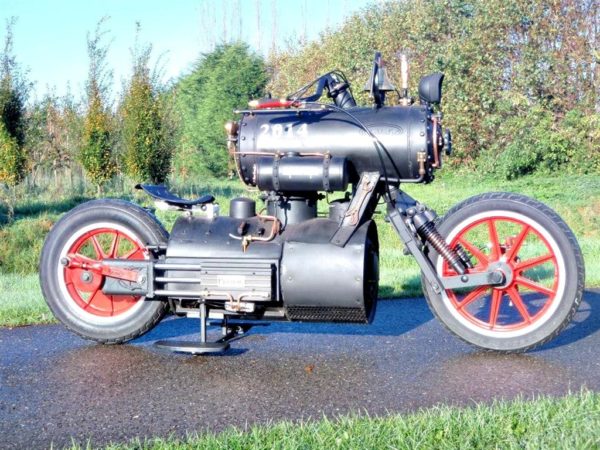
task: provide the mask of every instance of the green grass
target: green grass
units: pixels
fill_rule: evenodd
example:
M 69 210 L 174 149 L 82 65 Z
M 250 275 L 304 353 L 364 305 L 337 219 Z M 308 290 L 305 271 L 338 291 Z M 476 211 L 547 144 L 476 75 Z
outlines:
M 56 321 L 43 299 L 40 289 L 37 274 L 20 275 L 12 274 L 4 274 L 0 276 L 0 291 L 1 295 L 0 312 L 0 325 L 9 327 L 27 324 L 48 323 Z
M 476 174 L 460 175 L 446 174 L 430 185 L 409 185 L 405 188 L 413 196 L 433 208 L 441 215 L 458 202 L 476 194 L 491 191 L 506 191 L 519 192 L 545 202 L 564 218 L 577 235 L 586 263 L 587 287 L 600 286 L 600 177 L 591 175 L 585 176 L 528 177 L 512 181 L 479 178 Z M 60 215 L 91 197 L 83 191 L 69 192 L 38 189 L 33 196 L 24 191 L 19 193 L 14 209 L 14 221 L 2 222 L 3 213 L 0 207 L 0 298 L 0 326 L 11 326 L 31 324 L 49 320 L 49 312 L 36 286 L 37 277 L 30 275 L 36 270 L 40 250 L 47 232 Z M 421 295 L 419 268 L 412 258 L 403 255 L 402 246 L 390 225 L 384 222 L 382 213 L 376 217 L 380 235 L 381 250 L 380 261 L 381 267 L 380 296 L 387 298 L 396 297 L 412 297 Z M 181 195 L 192 196 L 210 192 L 214 194 L 221 205 L 223 214 L 228 213 L 228 198 L 247 194 L 257 199 L 258 193 L 248 194 L 238 181 L 222 181 L 211 180 L 178 188 Z M 109 192 L 109 196 L 129 199 L 150 206 L 151 202 L 146 195 L 134 191 L 121 181 L 118 187 Z M 157 211 L 158 216 L 169 230 L 179 214 Z M 16 281 L 14 273 L 24 276 L 25 287 Z M 326 204 L 321 202 L 321 211 L 326 212 Z
M 467 408 L 440 406 L 405 415 L 394 414 L 381 417 L 349 416 L 335 420 L 327 419 L 300 423 L 286 422 L 252 427 L 248 430 L 231 429 L 219 434 L 204 433 L 183 438 L 164 438 L 109 445 L 104 448 L 115 450 L 126 449 L 207 449 L 361 449 L 460 449 L 464 448 L 483 449 L 579 449 L 598 448 L 600 444 L 600 393 L 582 392 L 557 399 L 543 397 L 532 401 L 516 400 L 508 402 L 496 401 L 489 405 L 481 404 Z M 83 448 L 74 444 L 73 449 Z

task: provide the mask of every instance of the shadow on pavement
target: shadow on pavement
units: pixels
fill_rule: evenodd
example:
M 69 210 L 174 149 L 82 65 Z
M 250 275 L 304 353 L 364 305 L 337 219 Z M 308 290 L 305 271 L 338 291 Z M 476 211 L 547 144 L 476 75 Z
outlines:
M 401 300 L 380 300 L 377 309 L 373 323 L 369 325 L 357 324 L 310 323 L 286 322 L 259 323 L 249 334 L 255 335 L 264 335 L 272 333 L 326 334 L 335 335 L 388 336 L 398 336 L 404 334 L 434 318 L 424 299 L 403 299 Z M 596 332 L 600 327 L 600 291 L 586 290 L 578 312 L 572 322 L 557 338 L 540 348 L 540 350 L 555 348 L 576 342 Z M 132 342 L 138 344 L 150 342 L 160 339 L 176 338 L 195 334 L 199 332 L 199 323 L 198 319 L 174 318 L 167 318 L 147 334 Z
M 312 334 L 352 335 L 371 336 L 399 336 L 431 320 L 433 317 L 424 299 L 404 299 L 400 300 L 379 300 L 373 323 L 369 324 L 346 324 L 295 322 L 282 322 L 260 323 L 252 330 L 251 334 L 289 333 Z M 179 337 L 199 333 L 199 319 L 167 318 L 145 335 L 132 342 L 141 343 L 162 339 Z
M 577 312 L 570 325 L 558 336 L 547 344 L 538 349 L 543 350 L 560 347 L 566 345 L 571 344 L 592 335 L 600 329 L 600 291 L 594 290 L 585 290 L 582 301 Z

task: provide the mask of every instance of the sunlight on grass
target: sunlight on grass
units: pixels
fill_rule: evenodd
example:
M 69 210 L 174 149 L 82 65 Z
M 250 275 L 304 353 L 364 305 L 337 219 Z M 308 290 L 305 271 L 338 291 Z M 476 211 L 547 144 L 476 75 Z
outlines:
M 455 449 L 466 448 L 489 449 L 498 448 L 567 449 L 598 448 L 600 441 L 600 393 L 582 392 L 557 399 L 543 397 L 533 400 L 495 401 L 489 405 L 481 404 L 466 408 L 438 406 L 410 414 L 394 414 L 377 417 L 355 415 L 297 423 L 287 422 L 254 426 L 246 430 L 232 428 L 222 433 L 191 434 L 184 438 L 159 438 L 109 445 L 104 448 L 113 450 L 238 449 L 414 449 L 418 448 L 437 449 Z M 86 446 L 72 445 L 72 449 L 92 448 L 93 443 Z
M 586 287 L 600 287 L 600 177 L 592 176 L 550 178 L 546 177 L 528 177 L 509 182 L 491 179 L 478 179 L 472 174 L 467 184 L 464 176 L 446 174 L 430 185 L 406 185 L 408 192 L 443 215 L 452 205 L 473 195 L 490 191 L 511 191 L 528 195 L 546 203 L 561 215 L 577 235 L 586 263 Z M 51 192 L 39 192 L 37 197 L 26 196 L 16 205 L 14 222 L 0 226 L 0 325 L 9 326 L 53 321 L 40 293 L 36 275 L 31 273 L 36 270 L 40 250 L 47 232 L 60 215 L 79 203 L 89 199 L 80 193 L 71 196 L 57 197 Z M 390 225 L 384 222 L 382 213 L 376 216 L 380 242 L 380 297 L 387 298 L 416 297 L 422 295 L 419 269 L 413 258 L 403 254 L 403 246 Z M 259 193 L 246 191 L 237 180 L 208 180 L 189 185 L 176 185 L 175 190 L 189 198 L 208 193 L 214 194 L 221 207 L 221 214 L 228 214 L 229 199 L 238 196 L 249 196 L 258 200 Z M 126 190 L 122 184 L 119 189 L 107 196 L 126 198 L 151 207 L 153 202 L 145 195 L 139 192 Z M 157 215 L 169 231 L 180 213 L 157 211 Z M 318 209 L 321 214 L 327 214 L 327 203 L 321 202 Z M 333 200 L 342 195 L 329 195 Z M 256 206 L 261 207 L 262 203 L 258 201 Z
M 0 275 L 0 325 L 5 326 L 16 326 L 34 323 L 46 323 L 55 322 L 54 318 L 43 299 L 39 286 L 37 274 L 24 275 L 6 274 Z

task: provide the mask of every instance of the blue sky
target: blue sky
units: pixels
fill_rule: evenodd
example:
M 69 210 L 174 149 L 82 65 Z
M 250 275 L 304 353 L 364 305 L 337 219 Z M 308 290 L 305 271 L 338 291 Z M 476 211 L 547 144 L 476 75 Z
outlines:
M 374 0 L 121 0 L 0 0 L 0 18 L 3 22 L 14 16 L 18 20 L 13 30 L 15 51 L 19 64 L 29 71 L 29 79 L 35 82 L 34 96 L 41 97 L 50 86 L 59 96 L 64 93 L 69 82 L 74 95 L 81 95 L 87 74 L 86 34 L 94 29 L 98 20 L 105 16 L 111 17 L 106 25 L 111 41 L 109 62 L 114 74 L 113 94 L 118 92 L 130 68 L 130 49 L 134 42 L 136 22 L 142 24 L 141 40 L 153 45 L 153 57 L 161 55 L 166 79 L 175 78 L 186 71 L 202 52 L 210 51 L 211 45 L 224 39 L 240 38 L 264 54 L 272 46 L 273 17 L 276 17 L 276 44 L 282 46 L 291 38 L 305 35 L 307 39 L 313 39 L 328 26 L 335 27 L 348 15 L 361 9 Z M 4 43 L 5 27 L 2 23 L 0 38 Z M 260 29 L 257 22 L 257 9 L 260 9 Z

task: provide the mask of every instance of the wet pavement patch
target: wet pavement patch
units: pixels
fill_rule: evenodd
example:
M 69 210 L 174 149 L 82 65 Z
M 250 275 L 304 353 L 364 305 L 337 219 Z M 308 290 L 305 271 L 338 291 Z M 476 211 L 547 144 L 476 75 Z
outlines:
M 72 439 L 99 445 L 107 442 L 208 430 L 218 431 L 232 425 L 241 427 L 285 419 L 304 419 L 358 412 L 381 415 L 391 411 L 408 411 L 441 403 L 463 405 L 499 398 L 528 397 L 539 394 L 561 395 L 582 388 L 600 390 L 600 291 L 588 290 L 573 323 L 556 339 L 539 350 L 522 355 L 505 355 L 481 352 L 452 337 L 432 316 L 423 299 L 380 301 L 373 325 L 351 325 L 276 323 L 255 328 L 245 337 L 233 343 L 231 351 L 223 356 L 186 356 L 156 349 L 151 345 L 156 340 L 172 338 L 195 339 L 198 320 L 167 318 L 151 332 L 127 345 L 113 346 L 96 345 L 71 334 L 58 324 L 0 330 L 0 448 L 47 447 L 69 445 Z

